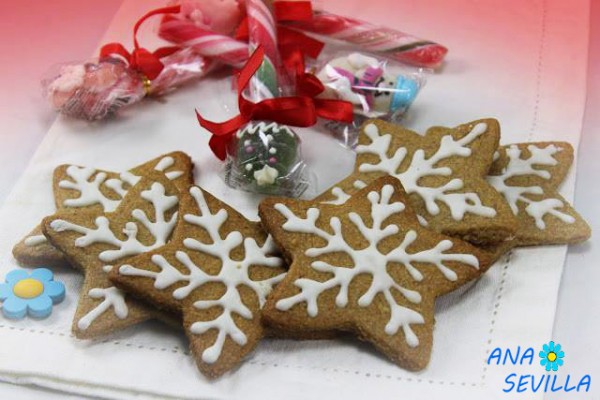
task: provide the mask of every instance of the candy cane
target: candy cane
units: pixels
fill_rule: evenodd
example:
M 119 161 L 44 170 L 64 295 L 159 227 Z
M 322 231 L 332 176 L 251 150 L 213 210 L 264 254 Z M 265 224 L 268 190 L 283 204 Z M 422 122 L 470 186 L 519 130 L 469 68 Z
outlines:
M 447 51 L 446 47 L 430 41 L 423 40 L 402 32 L 393 29 L 375 25 L 370 23 L 337 15 L 323 11 L 315 11 L 312 20 L 290 23 L 295 28 L 310 32 L 355 45 L 364 50 L 383 54 L 389 58 L 423 67 L 436 67 L 442 62 Z
M 213 59 L 227 65 L 230 65 L 236 68 L 241 68 L 247 60 L 250 51 L 247 44 L 236 40 L 228 36 L 215 33 L 197 26 L 191 21 L 180 18 L 177 16 L 168 15 L 163 18 L 159 28 L 159 36 L 166 40 L 184 47 L 190 47 L 199 54 Z
M 270 10 L 262 0 L 246 0 L 248 23 L 249 45 L 251 53 L 260 45 L 263 47 L 265 56 L 262 65 L 251 82 L 250 91 L 255 100 L 277 97 L 279 89 L 277 68 L 279 63 L 279 55 L 277 47 L 276 27 L 274 18 Z

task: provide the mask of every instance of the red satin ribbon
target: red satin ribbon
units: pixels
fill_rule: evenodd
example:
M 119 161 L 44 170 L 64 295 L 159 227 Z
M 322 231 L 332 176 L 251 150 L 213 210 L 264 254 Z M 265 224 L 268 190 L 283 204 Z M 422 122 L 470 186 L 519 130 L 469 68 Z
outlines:
M 312 19 L 313 13 L 312 5 L 311 1 L 275 1 L 273 4 L 275 18 L 279 21 L 308 21 Z
M 290 76 L 295 76 L 297 95 L 312 97 L 317 115 L 322 118 L 352 123 L 353 107 L 351 103 L 336 100 L 320 99 L 314 98 L 324 91 L 324 86 L 317 77 L 305 71 L 305 57 L 316 59 L 324 47 L 324 43 L 305 34 L 279 25 L 277 29 L 278 41 L 278 47 L 283 65 Z M 273 6 L 277 21 L 293 21 L 310 20 L 312 16 L 312 6 L 310 1 L 276 1 Z M 236 40 L 248 40 L 248 25 L 246 17 L 236 31 Z
M 264 49 L 259 46 L 237 76 L 238 92 L 238 103 L 241 114 L 223 123 L 216 123 L 205 119 L 196 111 L 199 123 L 213 134 L 209 144 L 213 152 L 219 159 L 225 160 L 227 145 L 236 131 L 245 124 L 253 120 L 268 120 L 283 124 L 287 124 L 295 126 L 313 126 L 316 122 L 316 114 L 313 102 L 307 97 L 283 97 L 264 100 L 258 103 L 252 102 L 243 97 L 243 92 L 248 85 L 251 79 L 262 63 L 264 56 Z
M 353 105 L 345 101 L 315 98 L 325 90 L 325 88 L 321 81 L 313 74 L 306 72 L 305 61 L 305 57 L 317 58 L 323 47 L 323 43 L 307 36 L 302 33 L 283 27 L 278 27 L 278 38 L 280 42 L 280 51 L 283 63 L 290 75 L 295 76 L 296 90 L 297 95 L 302 96 L 307 96 L 313 98 L 317 115 L 322 118 L 350 123 L 353 121 Z
M 255 104 L 243 97 L 243 92 L 262 63 L 265 51 L 259 46 L 239 73 L 237 80 L 240 115 L 221 123 L 210 122 L 196 112 L 199 123 L 213 134 L 209 142 L 210 148 L 217 157 L 222 160 L 226 159 L 227 148 L 235 132 L 245 124 L 253 120 L 267 120 L 291 126 L 306 127 L 314 125 L 319 117 L 349 123 L 353 121 L 353 104 L 344 101 L 319 99 L 314 98 L 324 91 L 324 86 L 316 76 L 305 72 L 305 56 L 317 58 L 323 47 L 323 43 L 304 34 L 284 27 L 278 27 L 278 47 L 284 68 L 292 75 L 296 77 L 296 86 L 297 96 L 268 99 Z M 274 11 L 277 20 L 310 20 L 312 16 L 312 7 L 310 1 L 293 2 L 289 1 L 274 2 Z M 236 31 L 236 40 L 248 40 L 248 22 L 246 17 Z
M 248 100 L 243 96 L 243 92 L 249 84 L 250 80 L 263 62 L 264 54 L 263 48 L 259 46 L 237 76 L 238 92 L 238 103 L 240 111 L 239 115 L 224 122 L 220 123 L 209 121 L 204 118 L 196 111 L 197 117 L 200 125 L 210 131 L 213 135 L 209 142 L 210 148 L 219 159 L 224 160 L 227 153 L 227 147 L 235 132 L 245 124 L 253 120 L 266 120 L 288 125 L 300 127 L 308 127 L 315 124 L 319 114 L 315 106 L 315 100 L 308 96 L 300 96 L 282 97 L 264 100 L 257 103 Z M 334 101 L 338 104 L 323 114 L 332 119 L 347 121 L 352 121 L 352 108 L 348 109 L 342 104 L 347 102 Z
M 132 53 L 129 53 L 124 46 L 120 43 L 115 42 L 104 45 L 100 51 L 100 59 L 117 55 L 126 60 L 131 68 L 138 71 L 151 80 L 157 77 L 163 69 L 164 66 L 160 59 L 173 53 L 180 48 L 173 46 L 160 48 L 152 52 L 140 47 L 137 38 L 137 33 L 142 23 L 149 18 L 155 15 L 164 14 L 175 14 L 180 12 L 180 6 L 165 7 L 153 10 L 141 17 L 136 23 L 134 27 L 133 34 L 134 49 Z

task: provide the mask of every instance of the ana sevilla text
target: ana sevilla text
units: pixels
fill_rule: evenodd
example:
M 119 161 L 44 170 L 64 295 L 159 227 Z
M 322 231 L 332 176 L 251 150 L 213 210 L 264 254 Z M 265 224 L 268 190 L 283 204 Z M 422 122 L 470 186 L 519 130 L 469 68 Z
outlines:
M 567 374 L 548 373 L 541 367 L 541 373 L 522 374 L 512 373 L 508 374 L 504 380 L 502 389 L 505 393 L 542 392 L 589 392 L 591 385 L 591 376 L 587 374 L 580 376 L 574 376 Z M 536 352 L 534 348 L 519 346 L 513 349 L 496 347 L 490 354 L 487 360 L 487 365 L 531 365 L 535 367 L 534 362 L 536 359 Z

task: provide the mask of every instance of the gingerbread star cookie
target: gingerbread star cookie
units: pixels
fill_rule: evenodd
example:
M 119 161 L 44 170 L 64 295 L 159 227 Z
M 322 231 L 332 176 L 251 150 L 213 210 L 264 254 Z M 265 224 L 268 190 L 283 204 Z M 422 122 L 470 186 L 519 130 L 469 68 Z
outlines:
M 390 175 L 400 179 L 408 195 L 411 206 L 416 212 L 422 224 L 433 230 L 452 236 L 460 237 L 475 244 L 498 243 L 512 235 L 516 227 L 516 221 L 510 209 L 504 200 L 485 179 L 493 160 L 493 155 L 498 146 L 500 127 L 495 119 L 482 119 L 453 128 L 433 127 L 423 136 L 402 127 L 379 120 L 366 120 L 361 129 L 354 173 L 334 186 L 316 199 L 326 204 L 343 205 L 351 195 L 381 176 Z
M 153 171 L 162 172 L 180 188 L 186 188 L 193 183 L 193 165 L 188 155 L 182 152 L 173 152 L 156 158 L 123 173 L 119 173 L 99 170 L 89 167 L 84 167 L 72 165 L 63 165 L 56 168 L 54 172 L 53 183 L 54 196 L 57 210 L 65 210 L 74 209 L 94 212 L 99 215 L 104 212 L 111 212 L 116 209 L 128 191 L 141 177 Z M 46 239 L 39 224 L 13 248 L 13 254 L 16 260 L 23 266 L 63 266 L 67 263 L 61 252 L 56 250 Z
M 437 296 L 447 293 L 480 276 L 489 268 L 491 261 L 488 254 L 462 240 L 437 233 L 422 227 L 409 205 L 408 197 L 397 179 L 388 176 L 375 181 L 353 195 L 342 205 L 328 205 L 313 201 L 308 202 L 281 198 L 269 198 L 260 203 L 259 212 L 263 224 L 291 263 L 289 272 L 268 298 L 263 311 L 263 318 L 268 325 L 285 330 L 310 331 L 338 330 L 352 332 L 362 339 L 368 341 L 400 366 L 410 370 L 421 370 L 428 364 L 431 351 L 434 320 L 434 301 Z
M 513 239 L 509 241 L 512 246 L 523 246 L 549 244 L 567 244 L 581 242 L 591 237 L 590 227 L 564 198 L 558 192 L 558 188 L 564 179 L 573 161 L 573 150 L 570 144 L 563 142 L 536 142 L 513 144 L 500 147 L 497 153 L 487 180 L 505 198 L 518 221 L 518 229 Z
M 256 345 L 265 333 L 261 321 L 261 311 L 266 297 L 274 285 L 282 279 L 285 271 L 282 259 L 274 255 L 276 250 L 271 239 L 258 223 L 249 221 L 229 206 L 198 187 L 191 187 L 188 194 L 182 195 L 180 206 L 181 217 L 172 241 L 163 247 L 130 259 L 124 264 L 110 271 L 110 278 L 116 285 L 156 306 L 182 317 L 184 330 L 190 341 L 190 346 L 200 371 L 209 377 L 215 378 L 236 366 Z
M 151 173 L 138 181 L 128 192 L 118 206 L 113 212 L 101 214 L 69 210 L 60 212 L 43 220 L 42 227 L 44 235 L 49 239 L 50 243 L 63 253 L 70 264 L 82 270 L 85 276 L 72 329 L 77 338 L 94 338 L 157 316 L 157 312 L 143 304 L 128 297 L 108 280 L 108 272 L 117 264 L 130 257 L 159 248 L 170 240 L 177 221 L 180 193 L 176 186 L 161 173 Z

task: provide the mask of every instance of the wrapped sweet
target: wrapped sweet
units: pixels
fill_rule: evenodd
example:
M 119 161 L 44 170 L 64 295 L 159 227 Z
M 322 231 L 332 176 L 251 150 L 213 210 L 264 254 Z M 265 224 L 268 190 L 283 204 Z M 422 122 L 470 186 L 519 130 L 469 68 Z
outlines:
M 312 127 L 319 117 L 340 121 L 352 122 L 352 104 L 343 101 L 314 99 L 315 94 L 282 96 L 282 94 L 293 93 L 296 89 L 286 87 L 289 78 L 286 74 L 278 40 L 277 32 L 270 2 L 263 0 L 245 0 L 247 18 L 246 22 L 249 57 L 237 75 L 235 84 L 240 114 L 222 122 L 214 122 L 197 113 L 198 123 L 212 134 L 209 145 L 216 157 L 225 162 L 224 175 L 225 181 L 230 187 L 257 193 L 293 197 L 300 197 L 309 188 L 314 188 L 314 176 L 309 173 L 300 151 L 300 139 L 290 127 Z M 299 62 L 298 71 L 304 72 L 303 54 L 299 51 L 294 59 Z M 166 27 L 188 27 L 190 23 L 186 20 L 186 25 L 167 25 L 170 16 L 161 24 L 162 33 Z M 196 27 L 191 32 L 199 37 L 205 34 Z M 293 47 L 288 40 L 286 49 Z
M 152 52 L 140 47 L 136 38 L 137 29 L 147 19 L 155 15 L 176 13 L 180 13 L 180 6 L 174 6 L 149 11 L 134 25 L 134 49 L 130 54 L 121 43 L 109 43 L 102 47 L 98 58 L 87 62 L 63 64 L 47 73 L 47 77 L 41 81 L 45 96 L 53 108 L 62 113 L 77 118 L 92 120 L 98 120 L 114 113 L 121 108 L 138 102 L 148 95 L 158 96 L 190 81 L 205 76 L 217 63 L 189 48 L 167 47 L 157 49 Z
M 357 52 L 339 53 L 317 67 L 312 67 L 318 71 L 316 75 L 326 89 L 317 97 L 324 99 L 336 99 L 352 103 L 354 117 L 352 123 L 329 121 L 325 125 L 337 140 L 347 147 L 354 148 L 357 141 L 359 127 L 366 119 L 373 118 L 383 119 L 392 122 L 398 122 L 407 111 L 417 96 L 425 81 L 425 70 L 406 66 L 393 61 Z
M 317 76 L 325 86 L 325 91 L 319 95 L 323 98 L 333 98 L 348 101 L 355 105 L 355 113 L 369 118 L 380 118 L 385 116 L 393 120 L 406 111 L 416 97 L 422 84 L 422 77 L 418 74 L 408 74 L 396 73 L 388 66 L 386 61 L 355 52 L 335 58 L 327 62 L 318 73 Z
M 100 119 L 122 107 L 140 101 L 145 95 L 144 84 L 139 75 L 128 69 L 125 63 L 117 59 L 107 59 L 100 61 L 77 64 L 69 64 L 61 66 L 57 74 L 43 81 L 42 84 L 45 96 L 54 109 L 64 114 L 77 118 L 92 120 Z
M 301 196 L 310 184 L 304 162 L 300 153 L 300 140 L 294 131 L 286 125 L 271 121 L 259 121 L 251 120 L 238 129 L 232 142 L 229 147 L 225 171 L 225 182 L 232 187 L 252 192 L 293 197 Z M 254 49 L 261 47 L 260 60 L 247 84 L 249 98 L 258 102 L 275 98 L 281 91 L 281 77 L 278 70 L 280 56 L 278 50 L 274 22 L 269 5 L 262 0 L 246 0 L 248 20 L 249 48 Z
M 292 197 L 297 197 L 305 191 L 309 183 L 306 167 L 300 153 L 300 140 L 294 131 L 287 126 L 274 123 L 260 122 L 250 122 L 236 133 L 225 168 L 225 181 L 230 186 L 252 192 L 282 195 Z
M 416 37 L 396 29 L 331 13 L 324 10 L 315 10 L 310 18 L 287 21 L 287 25 L 297 29 L 315 34 L 325 39 L 341 42 L 363 51 L 380 54 L 388 59 L 419 67 L 436 68 L 442 64 L 448 51 L 446 47 L 432 41 Z

